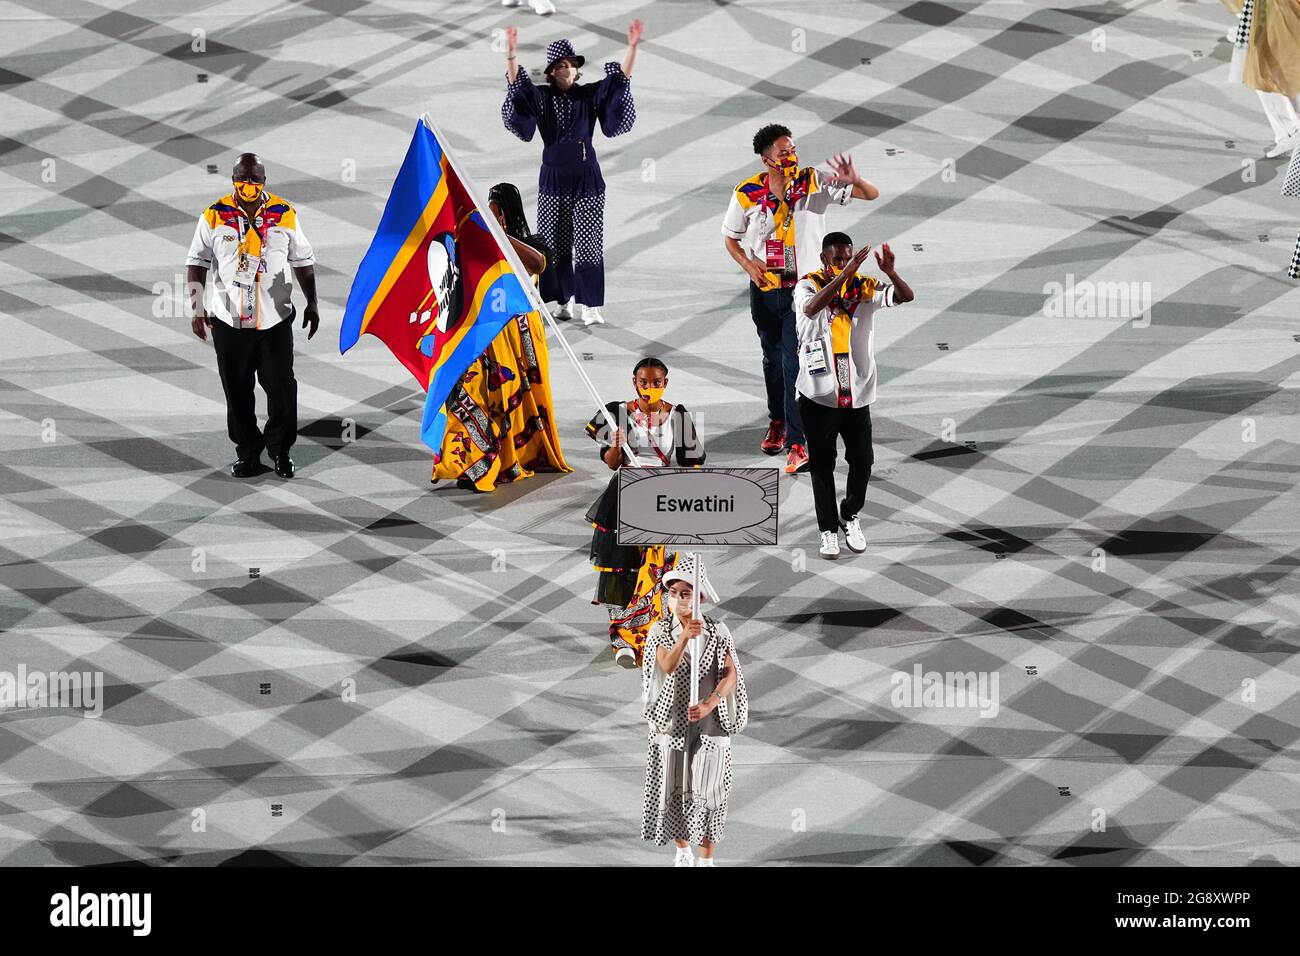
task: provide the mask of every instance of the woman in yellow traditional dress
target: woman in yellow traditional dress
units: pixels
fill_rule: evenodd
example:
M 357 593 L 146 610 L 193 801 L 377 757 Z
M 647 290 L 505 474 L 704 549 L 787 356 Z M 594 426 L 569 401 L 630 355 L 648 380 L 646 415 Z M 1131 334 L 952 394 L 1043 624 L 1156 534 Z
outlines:
M 447 426 L 441 449 L 436 456 L 431 480 L 435 485 L 450 480 L 480 492 L 492 492 L 498 484 L 529 477 L 538 471 L 571 472 L 564 460 L 554 422 L 549 382 L 549 361 L 543 321 L 538 312 L 515 315 L 453 389 L 446 402 Z M 535 279 L 546 270 L 549 256 L 545 246 L 530 233 L 518 188 L 503 182 L 489 192 L 489 210 L 504 229 L 525 268 Z

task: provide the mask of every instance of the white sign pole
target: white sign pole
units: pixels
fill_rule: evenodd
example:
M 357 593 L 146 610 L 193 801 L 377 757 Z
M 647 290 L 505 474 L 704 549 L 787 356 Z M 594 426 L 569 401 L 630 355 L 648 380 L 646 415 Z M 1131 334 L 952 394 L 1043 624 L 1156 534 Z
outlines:
M 688 643 L 688 650 L 690 665 L 690 705 L 699 704 L 699 649 L 703 634 L 692 638 Z M 690 755 L 691 723 L 688 718 L 686 730 L 684 749 L 684 769 L 683 808 L 684 814 L 689 818 L 688 796 L 692 788 Z M 692 621 L 700 620 L 700 566 L 698 554 L 691 553 L 692 567 Z
M 699 636 L 692 638 L 691 659 L 691 704 L 699 704 L 699 654 L 703 636 L 702 632 Z M 700 613 L 700 558 L 698 553 L 691 553 L 692 565 L 692 620 L 701 620 Z
M 523 266 L 509 240 L 492 214 L 488 205 L 478 193 L 473 181 L 458 161 L 447 139 L 426 112 L 421 118 L 423 123 L 436 137 L 451 167 L 457 174 L 482 214 L 485 224 L 497 243 L 503 255 L 520 280 L 526 294 L 534 308 L 542 315 L 559 342 L 599 410 L 604 415 L 612 436 L 618 429 L 617 423 L 610 415 L 595 388 L 572 349 L 560 331 L 552 315 L 541 300 L 528 272 Z M 623 450 L 632 466 L 639 467 L 639 461 L 629 447 L 623 446 Z

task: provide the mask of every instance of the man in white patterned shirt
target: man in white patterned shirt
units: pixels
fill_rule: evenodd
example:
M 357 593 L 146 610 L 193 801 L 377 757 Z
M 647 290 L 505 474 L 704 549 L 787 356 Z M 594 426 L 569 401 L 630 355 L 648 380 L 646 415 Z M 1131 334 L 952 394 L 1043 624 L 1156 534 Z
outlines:
M 789 128 L 772 123 L 756 132 L 752 145 L 765 169 L 740 183 L 733 192 L 722 226 L 725 250 L 750 278 L 750 310 L 760 341 L 770 423 L 759 449 L 769 456 L 787 450 L 786 472 L 792 474 L 807 469 L 808 456 L 795 393 L 798 365 L 792 291 L 799 277 L 817 266 L 825 227 L 825 212 L 832 203 L 844 205 L 853 199 L 875 200 L 880 190 L 858 174 L 850 157 L 842 153 L 830 158 L 830 169 L 800 168 Z
M 297 392 L 293 369 L 293 322 L 297 314 L 291 299 L 293 273 L 307 300 L 302 322 L 310 340 L 319 326 L 314 270 L 314 255 L 292 204 L 265 191 L 265 168 L 255 153 L 240 155 L 232 172 L 233 191 L 210 205 L 198 221 L 187 259 L 187 277 L 194 335 L 205 341 L 211 328 L 218 366 L 226 399 L 229 437 L 236 447 L 237 459 L 230 467 L 231 476 L 244 479 L 259 472 L 261 451 L 268 450 L 278 476 L 292 478 L 295 468 L 288 453 L 297 436 Z M 264 432 L 258 428 L 255 411 L 254 378 L 267 394 L 268 417 Z M 213 269 L 212 294 L 203 300 L 208 270 Z
M 882 283 L 872 277 L 859 277 L 858 271 L 872 249 L 868 245 L 855 254 L 850 236 L 840 232 L 826 234 L 821 259 L 824 268 L 806 275 L 795 288 L 793 297 L 798 329 L 800 370 L 796 385 L 800 410 L 808 442 L 809 468 L 821 541 L 820 554 L 829 559 L 839 555 L 838 531 L 844 528 L 849 549 L 861 553 L 867 547 L 857 514 L 863 506 L 873 459 L 870 408 L 876 397 L 877 368 L 874 356 L 874 315 L 877 310 L 913 301 L 913 291 L 894 269 L 894 256 L 887 243 L 876 254 L 876 262 L 890 282 Z M 844 500 L 837 507 L 834 473 L 839 438 L 843 438 L 849 470 Z

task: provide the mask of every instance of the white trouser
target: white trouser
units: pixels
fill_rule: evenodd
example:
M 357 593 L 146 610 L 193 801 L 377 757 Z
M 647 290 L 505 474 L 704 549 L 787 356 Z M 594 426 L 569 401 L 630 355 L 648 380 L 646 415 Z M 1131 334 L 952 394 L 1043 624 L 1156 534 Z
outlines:
M 1276 142 L 1281 143 L 1300 128 L 1300 118 L 1297 114 L 1297 106 L 1300 106 L 1300 95 L 1295 100 L 1280 93 L 1256 91 L 1273 133 Z

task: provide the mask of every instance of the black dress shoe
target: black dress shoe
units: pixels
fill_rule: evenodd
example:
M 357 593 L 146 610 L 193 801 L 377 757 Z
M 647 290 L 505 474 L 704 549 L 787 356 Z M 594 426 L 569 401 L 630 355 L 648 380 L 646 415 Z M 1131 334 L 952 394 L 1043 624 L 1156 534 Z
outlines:
M 257 463 L 248 459 L 240 458 L 230 465 L 229 472 L 232 477 L 241 479 L 251 477 L 256 475 Z
M 282 478 L 288 479 L 294 477 L 295 471 L 294 464 L 287 453 L 282 453 L 274 456 L 274 467 L 276 475 Z

